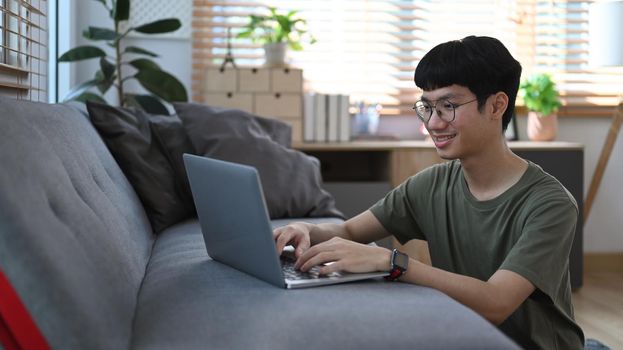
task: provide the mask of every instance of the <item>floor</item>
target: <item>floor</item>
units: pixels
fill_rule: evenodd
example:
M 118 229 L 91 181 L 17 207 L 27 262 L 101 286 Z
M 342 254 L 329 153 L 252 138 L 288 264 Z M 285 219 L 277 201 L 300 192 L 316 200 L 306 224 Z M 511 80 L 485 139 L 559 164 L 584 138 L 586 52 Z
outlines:
M 573 293 L 573 301 L 576 320 L 584 331 L 586 337 L 597 339 L 614 350 L 619 349 L 623 350 L 623 272 L 593 272 L 584 274 L 584 280 L 583 287 Z

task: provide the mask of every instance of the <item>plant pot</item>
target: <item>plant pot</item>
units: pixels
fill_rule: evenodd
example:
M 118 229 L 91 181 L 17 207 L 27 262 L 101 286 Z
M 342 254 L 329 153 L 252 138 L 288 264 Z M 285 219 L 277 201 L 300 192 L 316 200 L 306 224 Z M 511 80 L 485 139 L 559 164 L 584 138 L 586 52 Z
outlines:
M 283 67 L 287 66 L 285 58 L 286 58 L 287 47 L 287 43 L 283 42 L 278 43 L 270 43 L 264 44 L 265 56 L 265 67 Z
M 553 113 L 547 116 L 541 116 L 541 114 L 536 112 L 530 111 L 528 115 L 527 132 L 529 139 L 533 141 L 551 141 L 556 138 L 558 125 L 557 118 L 557 114 Z

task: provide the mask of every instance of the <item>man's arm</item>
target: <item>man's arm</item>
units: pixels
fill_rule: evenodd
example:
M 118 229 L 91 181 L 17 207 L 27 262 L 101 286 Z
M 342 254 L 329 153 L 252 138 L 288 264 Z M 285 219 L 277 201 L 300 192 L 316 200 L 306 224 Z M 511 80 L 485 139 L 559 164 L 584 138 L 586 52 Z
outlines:
M 402 281 L 430 287 L 441 291 L 466 306 L 470 308 L 494 324 L 499 325 L 505 320 L 534 292 L 535 287 L 529 280 L 514 272 L 502 269 L 497 271 L 486 281 L 449 272 L 427 265 L 413 259 L 410 259 L 407 271 L 400 279 Z
M 439 290 L 476 312 L 494 324 L 499 325 L 515 311 L 530 295 L 536 288 L 531 282 L 517 273 L 507 270 L 498 270 L 486 281 L 450 272 L 430 266 L 411 258 L 406 272 L 400 279 L 401 281 L 429 287 Z M 359 272 L 382 271 L 389 271 L 391 251 L 384 248 L 361 245 L 354 242 L 367 243 L 390 235 L 369 210 L 342 224 L 330 224 L 312 225 L 311 235 L 314 245 L 310 249 L 306 249 L 297 262 L 297 266 L 303 271 L 330 261 L 335 263 L 321 267 L 321 273 L 326 274 L 337 271 Z

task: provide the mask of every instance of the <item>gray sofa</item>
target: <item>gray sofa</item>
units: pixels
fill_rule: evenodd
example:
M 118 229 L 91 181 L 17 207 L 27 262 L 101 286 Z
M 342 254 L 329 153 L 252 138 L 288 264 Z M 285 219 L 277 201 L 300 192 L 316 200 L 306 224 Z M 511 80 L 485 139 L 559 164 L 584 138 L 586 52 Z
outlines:
M 72 107 L 0 99 L 0 268 L 50 346 L 57 349 L 375 349 L 383 348 L 400 349 L 493 349 L 516 348 L 515 344 L 484 319 L 440 292 L 417 286 L 378 280 L 300 290 L 282 290 L 212 260 L 207 254 L 198 223 L 193 219 L 174 225 L 155 237 L 136 193 L 87 118 Z M 275 227 L 291 220 L 274 220 Z

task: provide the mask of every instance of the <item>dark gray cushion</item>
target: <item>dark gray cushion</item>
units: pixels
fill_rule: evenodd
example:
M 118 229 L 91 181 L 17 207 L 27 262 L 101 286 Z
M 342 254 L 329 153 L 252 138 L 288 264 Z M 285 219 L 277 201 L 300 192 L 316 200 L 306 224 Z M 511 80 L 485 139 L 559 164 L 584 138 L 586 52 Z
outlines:
M 147 217 L 135 192 L 87 118 L 71 107 L 13 100 L 0 97 L 0 229 L 0 266 L 51 346 L 57 349 L 128 349 L 137 295 L 150 254 L 153 238 Z
M 158 237 L 139 297 L 132 348 L 138 349 L 358 349 L 518 349 L 515 345 L 495 327 L 474 312 L 436 290 L 403 283 L 391 283 L 377 280 L 297 290 L 280 289 L 208 258 L 197 221 L 189 221 L 169 228 Z
M 236 110 L 224 109 L 189 103 L 178 103 L 174 105 L 198 154 L 213 158 L 249 165 L 258 169 L 269 213 L 271 218 L 296 217 L 343 217 L 342 213 L 336 209 L 333 197 L 323 189 L 319 163 L 317 159 L 308 156 L 301 152 L 287 148 L 275 141 L 253 116 Z
M 175 116 L 154 115 L 132 108 L 124 108 L 90 102 L 86 105 L 92 122 L 106 143 L 111 152 L 134 187 L 142 201 L 155 233 L 196 214 L 182 158 L 183 153 L 194 153 L 194 149 L 179 119 Z

